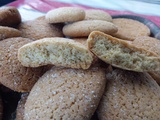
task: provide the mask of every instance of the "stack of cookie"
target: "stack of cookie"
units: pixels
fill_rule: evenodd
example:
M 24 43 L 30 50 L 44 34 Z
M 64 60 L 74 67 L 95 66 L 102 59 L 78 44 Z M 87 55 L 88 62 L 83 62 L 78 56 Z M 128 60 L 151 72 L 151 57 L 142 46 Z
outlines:
M 159 79 L 160 63 L 159 49 L 160 41 L 150 37 L 150 32 L 149 28 L 140 22 L 128 19 L 114 19 L 107 13 L 101 10 L 85 10 L 81 8 L 73 7 L 63 7 L 49 11 L 46 15 L 30 21 L 16 21 L 20 16 L 19 11 L 14 17 L 19 16 L 13 21 L 7 23 L 13 31 L 7 31 L 8 27 L 2 29 L 7 32 L 0 33 L 1 37 L 0 52 L 0 83 L 4 86 L 16 92 L 23 93 L 17 107 L 16 120 L 46 120 L 51 119 L 60 120 L 73 119 L 84 120 L 96 119 L 103 120 L 133 119 L 158 120 L 159 118 L 160 102 L 160 88 L 157 83 Z M 12 11 L 13 8 L 8 8 L 8 11 Z M 14 32 L 20 33 L 16 36 Z M 4 19 L 8 19 L 5 15 Z M 9 17 L 13 15 L 6 15 Z

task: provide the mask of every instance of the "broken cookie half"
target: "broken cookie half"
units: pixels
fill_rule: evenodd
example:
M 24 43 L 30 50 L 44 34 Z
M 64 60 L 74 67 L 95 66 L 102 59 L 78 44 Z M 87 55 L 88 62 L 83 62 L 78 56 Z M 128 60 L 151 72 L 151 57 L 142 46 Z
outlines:
M 133 45 L 129 44 L 126 42 L 122 40 L 111 36 L 98 31 L 93 31 L 89 36 L 87 40 L 88 47 L 91 52 L 92 52 L 99 58 L 105 62 L 117 67 L 128 70 L 136 71 L 140 72 L 147 71 L 160 71 L 160 57 L 159 57 L 154 53 L 141 48 L 136 47 Z
M 77 68 L 88 69 L 92 63 L 93 59 L 92 54 L 85 46 L 71 39 L 65 38 L 53 37 L 55 38 L 46 38 L 35 41 L 25 45 L 21 47 L 18 51 L 18 59 L 21 63 L 23 66 L 30 67 L 36 67 L 51 64 L 51 65 L 67 67 L 73 68 Z

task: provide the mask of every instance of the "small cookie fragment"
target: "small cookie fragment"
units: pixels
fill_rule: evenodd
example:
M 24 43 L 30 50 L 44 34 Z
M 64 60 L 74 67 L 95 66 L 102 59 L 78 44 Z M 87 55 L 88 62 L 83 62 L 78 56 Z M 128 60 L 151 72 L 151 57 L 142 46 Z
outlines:
M 4 7 L 0 8 L 0 25 L 3 26 L 11 26 L 9 27 L 14 26 L 15 26 L 19 24 L 20 22 L 21 24 L 21 16 L 17 8 L 13 7 Z
M 103 68 L 97 67 L 93 67 L 89 69 L 85 70 L 79 69 L 75 69 L 59 68 L 53 67 L 53 68 L 46 72 L 38 81 L 32 89 L 27 99 L 25 106 L 25 120 L 47 120 L 51 119 L 58 120 L 90 120 L 91 117 L 94 113 L 98 105 L 106 84 L 105 72 Z
M 115 18 L 117 19 L 113 19 L 113 24 L 115 24 L 118 28 L 118 32 L 114 34 L 115 37 L 120 38 L 125 40 L 129 40 L 132 41 L 136 38 L 140 36 L 149 36 L 150 34 L 150 30 L 147 26 L 140 22 L 135 20 L 124 18 Z
M 106 12 L 101 10 L 91 9 L 89 10 L 85 10 L 85 20 L 102 20 L 110 22 L 112 22 L 112 18 L 110 14 Z
M 136 47 L 122 40 L 111 36 L 98 31 L 93 31 L 89 36 L 87 41 L 89 50 L 93 52 L 96 56 L 105 62 L 114 66 L 117 67 L 128 70 L 136 71 L 140 72 L 147 71 L 160 71 L 160 57 L 159 57 L 154 53 L 141 48 Z
M 137 72 L 127 71 L 120 69 L 116 69 L 110 73 L 106 74 L 107 79 L 107 83 L 105 91 L 101 100 L 97 111 L 99 119 L 102 120 L 159 120 L 160 106 L 160 88 L 158 84 L 154 81 L 148 73 L 144 72 Z
M 21 92 L 29 92 L 37 80 L 42 76 L 45 71 L 44 67 L 34 68 L 29 68 L 22 66 L 20 62 L 19 62 L 17 57 L 18 51 L 19 48 L 24 45 L 30 42 L 32 42 L 32 40 L 25 38 L 20 37 L 16 37 L 14 38 L 10 38 L 0 41 L 0 83 L 14 91 Z
M 83 9 L 76 7 L 62 7 L 55 9 L 51 10 L 48 12 L 47 13 L 45 17 L 48 23 L 58 23 L 69 22 L 73 22 L 83 20 L 85 17 L 85 11 Z
M 117 28 L 113 23 L 101 20 L 83 20 L 85 21 L 80 21 L 68 24 L 63 27 L 63 33 L 65 36 L 74 37 L 85 37 L 89 35 L 92 31 L 99 31 L 110 34 L 116 33 L 118 30 Z
M 40 17 L 42 18 L 37 18 L 39 19 L 29 21 L 23 22 L 18 26 L 18 28 L 22 33 L 22 37 L 29 38 L 35 40 L 41 39 L 47 37 L 63 37 L 62 29 L 63 25 L 61 24 L 51 24 L 47 23 L 44 17 Z
M 92 63 L 93 60 L 92 55 L 88 49 L 83 45 L 71 39 L 55 37 L 53 38 L 47 38 L 41 39 L 25 45 L 18 50 L 18 59 L 21 63 L 23 65 L 27 67 L 36 67 L 51 64 L 57 66 L 61 66 L 75 68 L 79 68 L 88 69 Z
M 21 96 L 21 98 L 18 103 L 16 111 L 16 120 L 24 120 L 24 109 L 27 98 L 29 94 L 30 93 L 23 93 Z
M 21 32 L 18 30 L 14 28 L 8 27 L 0 26 L 0 40 L 7 39 L 5 38 L 19 37 L 21 36 Z

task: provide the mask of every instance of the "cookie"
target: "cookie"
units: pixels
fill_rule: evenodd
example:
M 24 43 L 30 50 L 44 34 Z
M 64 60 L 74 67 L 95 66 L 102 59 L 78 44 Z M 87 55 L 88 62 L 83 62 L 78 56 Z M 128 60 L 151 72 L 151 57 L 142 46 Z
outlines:
M 97 111 L 99 119 L 102 120 L 157 120 L 159 119 L 160 101 L 160 88 L 156 82 L 145 72 L 144 73 L 140 72 L 124 71 L 126 70 L 119 69 L 115 69 L 112 73 L 108 73 L 106 76 L 107 80 L 107 83 L 105 91 L 101 100 Z
M 91 117 L 94 113 L 98 105 L 106 84 L 105 72 L 103 68 L 97 67 L 93 67 L 89 69 L 85 70 L 79 69 L 59 68 L 53 67 L 53 68 L 46 72 L 38 81 L 34 86 L 31 91 L 27 99 L 25 106 L 25 120 L 33 120 L 37 119 L 46 120 L 52 119 L 57 120 L 90 120 Z
M 16 111 L 16 120 L 24 120 L 24 108 L 27 98 L 29 94 L 30 93 L 23 93 L 21 96 L 21 98 L 18 103 Z
M 55 9 L 51 10 L 48 12 L 47 13 L 45 17 L 48 23 L 57 23 L 72 22 L 79 21 L 84 19 L 85 17 L 85 12 L 82 8 L 74 7 L 62 7 Z
M 113 19 L 113 24 L 115 24 L 118 28 L 118 32 L 114 34 L 115 37 L 120 38 L 126 40 L 128 40 L 133 41 L 136 37 L 143 36 L 149 36 L 150 34 L 150 30 L 147 26 L 140 22 L 135 20 L 124 18 L 115 18 L 117 19 Z
M 44 17 L 40 17 L 42 18 L 37 18 L 39 19 L 23 22 L 21 23 L 18 28 L 22 33 L 22 37 L 29 38 L 35 40 L 41 39 L 47 37 L 63 37 L 62 29 L 63 25 L 61 24 L 48 24 L 45 19 Z
M 90 9 L 89 10 L 85 10 L 85 20 L 102 20 L 110 22 L 112 22 L 112 18 L 110 14 L 102 10 Z
M 21 36 L 21 32 L 19 30 L 9 27 L 0 26 L 0 40 L 7 39 L 5 38 L 19 37 Z
M 143 37 L 138 37 L 131 43 L 137 47 L 140 47 L 153 52 L 160 56 L 160 40 L 157 39 L 152 37 L 146 36 L 141 36 Z
M 16 37 L 14 38 L 10 38 L 0 41 L 0 83 L 14 91 L 21 92 L 29 92 L 37 80 L 42 76 L 45 71 L 44 67 L 34 68 L 29 68 L 22 66 L 20 62 L 19 62 L 17 57 L 18 51 L 19 48 L 24 45 L 30 42 L 32 42 L 32 40 L 26 38 Z
M 25 45 L 18 50 L 18 59 L 21 63 L 23 66 L 30 67 L 36 67 L 51 64 L 51 65 L 68 67 L 75 68 L 79 68 L 88 69 L 92 63 L 93 60 L 92 55 L 85 46 L 71 39 L 55 37 L 53 38 L 47 38 L 41 39 Z
M 144 50 L 146 49 L 136 47 L 122 40 L 103 33 L 98 31 L 93 31 L 89 36 L 87 40 L 89 50 L 93 52 L 97 57 L 105 62 L 114 66 L 120 68 L 128 70 L 136 71 L 140 72 L 147 71 L 160 71 L 160 57 L 158 56 L 154 53 L 150 51 Z
M 92 31 L 97 31 L 95 30 L 110 34 L 116 33 L 118 29 L 117 28 L 114 24 L 106 21 L 100 20 L 83 20 L 85 21 L 81 21 L 68 24 L 63 27 L 63 33 L 65 36 L 74 37 L 85 37 L 89 35 Z
M 20 22 L 21 24 L 21 16 L 17 8 L 13 7 L 4 7 L 0 8 L 0 26 L 15 26 L 19 24 Z

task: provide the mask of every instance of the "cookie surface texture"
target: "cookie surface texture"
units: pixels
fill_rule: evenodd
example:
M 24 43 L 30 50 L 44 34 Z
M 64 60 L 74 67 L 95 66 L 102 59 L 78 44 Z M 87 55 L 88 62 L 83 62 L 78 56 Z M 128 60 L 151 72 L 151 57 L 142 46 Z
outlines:
M 105 21 L 112 22 L 112 18 L 110 14 L 104 11 L 100 10 L 97 10 L 91 9 L 89 10 L 85 10 L 85 20 L 104 20 Z
M 92 31 L 99 31 L 110 34 L 116 33 L 118 29 L 117 28 L 113 23 L 101 20 L 83 20 L 85 21 L 81 21 L 68 24 L 63 27 L 63 33 L 65 36 L 74 37 L 85 37 L 89 35 Z
M 85 11 L 83 9 L 76 7 L 63 7 L 55 9 L 54 9 L 48 12 L 45 17 L 49 24 L 50 23 L 58 23 L 69 22 L 73 22 L 83 20 L 85 17 Z
M 0 40 L 7 39 L 5 38 L 19 37 L 21 36 L 21 32 L 19 30 L 9 27 L 0 26 Z
M 21 16 L 17 8 L 13 7 L 6 7 L 4 8 L 0 8 L 0 25 L 3 26 L 15 26 L 19 24 L 20 22 L 21 24 Z
M 136 47 L 130 44 L 129 44 L 123 40 L 116 38 L 98 31 L 93 31 L 89 36 L 87 40 L 89 50 L 93 52 L 96 56 L 105 62 L 114 66 L 117 67 L 124 69 L 129 70 L 140 72 L 147 71 L 159 71 L 160 67 L 160 57 L 158 56 L 154 53 L 150 51 L 144 50 L 146 49 Z
M 133 41 L 136 37 L 143 36 L 149 36 L 150 34 L 150 30 L 147 26 L 140 22 L 135 20 L 123 18 L 115 18 L 117 19 L 113 19 L 113 23 L 118 27 L 118 32 L 114 34 L 115 37 L 120 38 L 125 40 L 129 40 Z
M 107 83 L 105 91 L 99 105 L 97 112 L 100 120 L 121 120 L 119 119 L 126 120 L 137 119 L 137 120 L 141 119 L 142 120 L 157 120 L 159 119 L 160 99 L 160 88 L 158 85 L 147 73 L 127 71 L 120 69 L 115 69 L 112 73 L 108 73 L 106 76 L 107 80 L 108 83 Z
M 53 24 L 55 25 L 47 23 L 44 17 L 40 17 L 42 18 L 37 18 L 39 19 L 29 21 L 23 22 L 18 26 L 18 28 L 22 33 L 22 37 L 29 38 L 35 40 L 41 39 L 47 37 L 63 37 L 62 28 L 63 25 L 61 24 Z
M 89 68 L 92 63 L 93 60 L 91 52 L 83 45 L 71 39 L 54 37 L 55 38 L 46 38 L 36 41 L 33 42 L 29 44 L 27 44 L 20 48 L 18 52 L 18 58 L 22 65 L 26 66 L 27 67 L 36 67 L 51 64 L 57 66 L 61 66 L 75 68 L 81 68 L 85 69 Z
M 98 67 L 93 67 L 87 70 L 77 69 L 57 68 L 53 68 L 51 69 L 42 76 L 35 85 L 29 95 L 25 105 L 25 120 L 37 119 L 40 120 L 47 120 L 51 119 L 58 120 L 68 120 L 66 119 L 75 120 L 89 120 L 94 113 L 97 107 L 102 94 L 103 94 L 104 88 L 106 83 L 105 76 L 105 71 L 102 69 Z
M 26 44 L 32 41 L 32 40 L 25 38 L 17 37 L 15 38 L 10 38 L 0 41 L 0 83 L 9 88 L 12 90 L 19 92 L 26 92 L 30 91 L 33 86 L 35 83 L 44 72 L 43 70 L 45 70 L 42 68 L 28 68 L 21 65 L 21 64 L 18 60 L 17 56 L 18 52 L 18 49 L 25 44 Z

